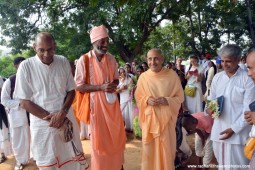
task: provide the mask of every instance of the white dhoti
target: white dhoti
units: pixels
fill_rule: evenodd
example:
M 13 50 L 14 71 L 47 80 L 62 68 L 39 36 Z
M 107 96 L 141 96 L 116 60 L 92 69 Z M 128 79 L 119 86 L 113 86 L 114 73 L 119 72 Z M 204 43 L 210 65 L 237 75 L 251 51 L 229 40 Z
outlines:
M 90 132 L 89 125 L 81 121 L 80 122 L 80 139 L 82 140 L 86 139 L 90 139 Z
M 0 129 L 0 153 L 4 153 L 6 156 L 12 153 L 12 149 L 10 141 L 9 131 L 5 124 L 4 123 L 3 121 L 2 124 L 2 129 Z
M 132 101 L 128 101 L 130 100 L 126 101 L 125 103 L 121 103 L 120 106 L 122 114 L 123 119 L 125 123 L 125 129 L 130 130 L 134 129 L 133 128 L 133 126 L 132 122 L 133 124 L 132 120 L 133 122 L 132 115 Z
M 73 124 L 73 137 L 72 141 L 65 143 L 61 137 L 58 129 L 47 126 L 31 126 L 31 143 L 32 153 L 39 169 L 48 170 L 59 170 L 57 169 L 64 170 L 84 170 L 88 165 L 83 154 L 82 146 L 79 135 L 79 131 L 78 126 L 74 119 L 73 113 L 69 111 L 68 117 Z M 74 148 L 73 143 L 75 146 Z
M 213 148 L 214 154 L 218 162 L 219 168 L 217 169 L 221 170 L 225 169 L 232 170 L 243 170 L 245 166 L 247 170 L 249 164 L 249 160 L 244 156 L 243 147 L 243 145 L 239 144 L 229 144 L 213 141 Z
M 183 137 L 182 142 L 179 148 L 185 155 L 183 156 L 187 158 L 188 158 L 192 155 L 192 151 L 187 141 L 186 135 L 187 137 L 187 130 L 186 132 L 185 128 L 182 127 L 182 135 Z
M 210 164 L 213 157 L 213 152 L 212 141 L 210 139 L 210 135 L 205 142 L 205 144 L 203 147 L 202 141 L 198 134 L 195 134 L 195 148 L 196 156 L 201 157 L 203 157 L 203 165 L 208 165 Z
M 18 127 L 12 128 L 10 128 L 11 134 L 11 140 L 13 148 L 14 155 L 16 159 L 17 163 L 18 164 L 22 164 L 24 165 L 28 163 L 30 158 L 30 130 L 28 124 Z

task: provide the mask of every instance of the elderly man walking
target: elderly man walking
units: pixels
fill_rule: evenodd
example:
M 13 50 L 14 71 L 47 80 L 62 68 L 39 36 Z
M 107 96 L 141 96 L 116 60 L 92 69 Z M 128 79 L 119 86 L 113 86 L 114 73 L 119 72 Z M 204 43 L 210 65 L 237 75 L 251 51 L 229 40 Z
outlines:
M 92 148 L 91 155 L 91 170 L 120 170 L 124 161 L 124 151 L 126 139 L 125 131 L 119 103 L 115 93 L 119 80 L 118 82 L 119 77 L 116 62 L 113 56 L 107 52 L 109 43 L 109 39 L 107 29 L 102 25 L 91 29 L 90 37 L 93 49 L 86 54 L 79 58 L 77 62 L 75 75 L 75 79 L 77 87 L 76 89 L 81 93 L 88 92 L 90 93 L 90 117 L 91 144 Z M 85 80 L 89 78 L 90 82 L 88 84 Z M 81 105 L 85 105 L 87 103 L 81 103 Z
M 20 99 L 20 107 L 30 112 L 31 149 L 36 163 L 40 170 L 83 170 L 88 167 L 87 163 L 84 156 L 80 139 L 78 126 L 70 107 L 73 101 L 75 93 L 75 85 L 68 60 L 64 57 L 59 55 L 55 55 L 56 45 L 53 35 L 47 32 L 41 32 L 36 37 L 33 47 L 37 55 L 22 62 L 19 67 L 16 78 L 16 84 L 14 94 L 14 98 Z M 65 139 L 67 133 L 63 134 L 64 125 L 70 120 L 73 127 L 73 137 L 71 141 Z M 68 127 L 71 126 L 69 122 Z

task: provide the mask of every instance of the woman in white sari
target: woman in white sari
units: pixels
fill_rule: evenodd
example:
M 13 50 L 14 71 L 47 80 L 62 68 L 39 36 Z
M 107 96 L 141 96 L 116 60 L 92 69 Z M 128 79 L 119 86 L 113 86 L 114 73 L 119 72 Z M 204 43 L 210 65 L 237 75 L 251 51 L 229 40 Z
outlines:
M 125 129 L 128 131 L 132 131 L 132 100 L 130 97 L 130 92 L 128 88 L 128 87 L 132 82 L 132 78 L 128 75 L 127 75 L 125 70 L 122 68 L 120 68 L 119 71 L 120 76 L 119 83 L 118 87 L 116 92 L 120 94 L 120 105 L 122 113 L 122 116 L 125 123 Z
M 194 56 L 190 56 L 190 66 L 186 74 L 187 84 L 189 86 L 195 86 L 196 88 L 195 96 L 193 97 L 192 97 L 185 95 L 186 103 L 187 107 L 191 114 L 198 112 L 202 112 L 203 110 L 202 106 L 203 107 L 202 103 L 203 101 L 203 97 L 201 83 L 203 76 L 203 67 L 199 66 L 198 61 L 198 57 Z

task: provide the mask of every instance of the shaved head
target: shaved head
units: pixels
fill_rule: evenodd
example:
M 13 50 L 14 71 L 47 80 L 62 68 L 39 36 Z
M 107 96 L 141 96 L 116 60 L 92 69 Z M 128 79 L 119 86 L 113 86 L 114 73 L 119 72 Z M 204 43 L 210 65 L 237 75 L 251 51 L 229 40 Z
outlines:
M 52 63 L 53 61 L 54 56 L 56 47 L 55 39 L 54 39 L 53 35 L 47 32 L 42 32 L 38 34 L 37 35 L 35 39 L 35 44 L 34 42 L 33 47 L 37 55 L 42 62 L 43 63 L 48 65 Z
M 149 50 L 147 54 L 147 57 L 149 53 L 155 53 L 159 55 L 159 56 L 164 58 L 164 56 L 161 50 L 157 48 L 153 48 Z
M 152 70 L 150 71 L 157 72 L 161 71 L 161 70 L 163 66 L 164 60 L 164 56 L 161 50 L 156 48 L 152 48 L 154 49 L 149 50 L 147 54 L 147 60 L 149 67 Z
M 55 39 L 53 35 L 51 33 L 47 32 L 40 32 L 42 33 L 38 33 L 35 39 L 35 44 L 38 44 L 38 42 L 42 41 L 46 41 L 44 40 L 49 41 L 53 41 L 55 44 Z

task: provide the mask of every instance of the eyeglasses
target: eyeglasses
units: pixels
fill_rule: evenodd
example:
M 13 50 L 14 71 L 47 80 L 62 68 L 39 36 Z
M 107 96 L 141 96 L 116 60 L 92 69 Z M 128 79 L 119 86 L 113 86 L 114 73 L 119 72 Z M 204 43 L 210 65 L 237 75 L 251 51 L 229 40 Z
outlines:
M 47 50 L 39 48 L 39 49 L 36 50 L 36 52 L 42 55 L 46 53 L 47 51 L 48 54 L 52 54 L 56 51 L 52 48 L 51 48 Z

